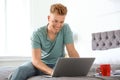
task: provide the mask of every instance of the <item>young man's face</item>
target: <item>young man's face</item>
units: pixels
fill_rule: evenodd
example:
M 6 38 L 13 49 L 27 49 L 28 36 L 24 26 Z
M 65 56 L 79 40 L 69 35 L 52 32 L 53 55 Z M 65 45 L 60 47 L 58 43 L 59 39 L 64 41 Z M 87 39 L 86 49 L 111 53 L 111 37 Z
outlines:
M 61 29 L 64 23 L 65 17 L 65 15 L 51 14 L 48 16 L 48 21 L 50 28 L 54 33 L 58 33 Z

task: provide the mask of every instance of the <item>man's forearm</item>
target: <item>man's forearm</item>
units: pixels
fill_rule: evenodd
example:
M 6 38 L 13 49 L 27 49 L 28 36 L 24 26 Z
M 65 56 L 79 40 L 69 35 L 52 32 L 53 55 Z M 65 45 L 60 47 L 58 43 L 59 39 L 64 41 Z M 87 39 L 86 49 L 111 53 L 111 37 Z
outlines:
M 45 64 L 43 62 L 39 61 L 38 62 L 32 61 L 33 65 L 38 69 L 44 73 L 50 75 L 52 75 L 53 69 L 49 67 Z
M 74 57 L 79 58 L 80 56 L 76 50 L 73 51 L 69 53 L 69 57 Z

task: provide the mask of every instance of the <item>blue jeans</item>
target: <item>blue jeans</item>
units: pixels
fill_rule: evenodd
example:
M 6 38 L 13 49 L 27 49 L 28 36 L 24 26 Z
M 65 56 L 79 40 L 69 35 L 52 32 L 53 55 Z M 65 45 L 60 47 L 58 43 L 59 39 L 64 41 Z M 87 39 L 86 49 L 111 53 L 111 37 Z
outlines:
M 30 77 L 39 75 L 43 75 L 45 74 L 33 66 L 32 62 L 28 62 L 18 67 L 12 74 L 9 80 L 26 80 Z M 46 64 L 50 67 L 53 68 L 54 66 L 54 64 Z

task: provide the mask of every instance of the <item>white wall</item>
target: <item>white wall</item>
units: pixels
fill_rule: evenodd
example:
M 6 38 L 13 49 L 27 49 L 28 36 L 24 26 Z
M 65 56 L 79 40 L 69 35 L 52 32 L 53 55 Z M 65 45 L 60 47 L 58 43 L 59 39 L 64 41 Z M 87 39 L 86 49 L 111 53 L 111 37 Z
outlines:
M 81 57 L 96 57 L 95 63 L 117 63 L 117 61 L 120 61 L 119 57 L 120 55 L 120 48 L 112 49 L 104 51 L 93 51 L 91 45 L 91 33 L 98 32 L 114 30 L 120 29 L 120 1 L 118 0 L 53 0 L 55 1 L 46 0 L 40 1 L 42 0 L 31 0 L 31 19 L 32 27 L 34 28 L 39 27 L 42 25 L 47 24 L 47 15 L 49 14 L 49 10 L 50 4 L 58 2 L 62 3 L 68 7 L 68 14 L 65 22 L 69 23 L 73 31 L 78 34 L 78 42 L 76 43 L 75 44 L 78 51 Z
M 53 0 L 41 0 L 43 1 L 39 0 L 30 0 L 30 4 L 31 12 L 30 11 L 31 15 L 31 22 L 32 28 L 36 29 L 37 28 L 45 24 L 47 24 L 47 17 L 49 13 L 50 4 L 54 3 L 53 2 Z

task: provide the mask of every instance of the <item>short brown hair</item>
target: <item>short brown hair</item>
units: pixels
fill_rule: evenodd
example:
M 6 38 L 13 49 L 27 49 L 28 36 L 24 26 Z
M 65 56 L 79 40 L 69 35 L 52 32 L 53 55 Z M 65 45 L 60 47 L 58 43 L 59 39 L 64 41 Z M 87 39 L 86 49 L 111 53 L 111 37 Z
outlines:
M 51 13 L 56 13 L 60 15 L 66 15 L 67 13 L 67 7 L 59 3 L 58 3 L 51 5 L 50 12 Z

